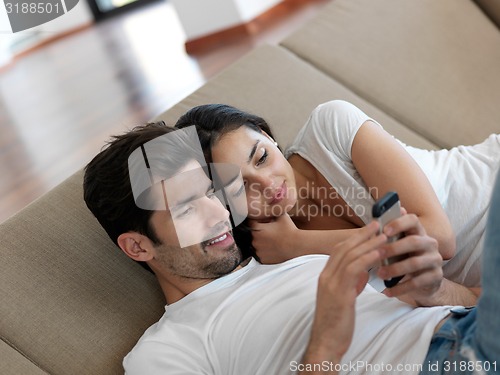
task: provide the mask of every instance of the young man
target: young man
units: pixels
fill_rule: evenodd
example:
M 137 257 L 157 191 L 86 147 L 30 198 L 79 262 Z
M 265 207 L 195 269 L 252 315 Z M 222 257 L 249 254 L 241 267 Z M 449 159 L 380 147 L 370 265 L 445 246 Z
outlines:
M 411 300 L 430 305 L 446 302 L 438 292 L 442 281 L 441 260 L 435 240 L 427 236 L 415 215 L 405 215 L 388 226 L 395 232 L 405 232 L 405 238 L 390 245 L 386 244 L 386 235 L 377 235 L 378 223 L 368 224 L 359 234 L 336 246 L 329 257 L 320 255 L 305 256 L 275 265 L 262 265 L 253 260 L 245 260 L 232 237 L 229 211 L 223 206 L 238 207 L 231 199 L 232 184 L 239 179 L 231 177 L 215 189 L 196 142 L 186 141 L 183 134 L 161 124 L 149 124 L 117 138 L 86 167 L 84 186 L 86 203 L 111 237 L 130 258 L 147 264 L 157 276 L 167 301 L 166 312 L 159 322 L 148 329 L 124 361 L 126 374 L 221 374 L 354 373 L 473 373 L 479 369 L 494 372 L 500 364 L 493 361 L 500 357 L 500 322 L 493 316 L 500 307 L 500 278 L 495 273 L 495 267 L 500 267 L 499 235 L 492 230 L 500 224 L 500 184 L 496 188 L 486 242 L 483 293 L 477 310 L 460 309 L 453 313 L 450 306 L 415 307 L 375 291 L 367 284 L 368 270 L 386 257 L 405 253 L 412 257 L 407 263 L 380 268 L 387 278 L 404 272 L 411 279 L 399 291 Z M 164 135 L 174 135 L 174 142 Z

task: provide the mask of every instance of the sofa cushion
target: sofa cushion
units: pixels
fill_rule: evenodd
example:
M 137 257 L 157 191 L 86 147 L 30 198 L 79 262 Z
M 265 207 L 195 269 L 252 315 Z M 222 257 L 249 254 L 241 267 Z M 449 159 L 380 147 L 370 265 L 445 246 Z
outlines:
M 483 140 L 488 134 L 500 132 L 500 108 L 498 104 L 500 81 L 500 33 L 473 1 L 465 0 L 422 0 L 418 1 L 370 0 L 336 0 L 326 6 L 319 16 L 283 41 L 282 45 L 289 49 L 395 119 L 442 147 L 475 143 Z
M 121 362 L 123 357 L 135 344 L 146 328 L 156 321 L 164 313 L 164 299 L 153 275 L 129 259 L 113 244 L 85 206 L 82 197 L 82 172 L 71 177 L 49 193 L 2 224 L 0 228 L 2 261 L 0 265 L 0 319 L 2 323 L 1 338 L 20 351 L 26 358 L 50 374 L 104 374 L 123 373 Z
M 319 104 L 334 99 L 342 99 L 352 102 L 378 121 L 391 133 L 405 142 L 414 146 L 431 149 L 436 146 L 404 126 L 331 78 L 313 67 L 285 49 L 278 46 L 270 46 L 266 45 L 256 49 L 234 64 L 169 110 L 157 117 L 173 125 L 182 114 L 194 106 L 210 103 L 221 103 L 228 104 L 261 116 L 268 121 L 280 145 L 285 146 L 291 143 L 298 131 L 305 123 L 311 111 Z

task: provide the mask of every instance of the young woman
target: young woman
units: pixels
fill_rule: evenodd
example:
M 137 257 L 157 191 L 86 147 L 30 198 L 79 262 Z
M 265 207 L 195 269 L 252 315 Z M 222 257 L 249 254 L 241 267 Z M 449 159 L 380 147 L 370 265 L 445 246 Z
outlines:
M 398 191 L 402 205 L 408 213 L 416 214 L 430 236 L 436 238 L 443 259 L 448 260 L 443 268 L 445 277 L 467 286 L 479 286 L 481 242 L 483 236 L 489 199 L 495 176 L 500 164 L 500 135 L 492 135 L 482 143 L 474 146 L 460 146 L 450 150 L 430 151 L 409 147 L 392 137 L 375 121 L 351 104 L 343 101 L 332 101 L 318 106 L 292 144 L 283 155 L 274 141 L 268 124 L 261 118 L 225 105 L 207 105 L 193 108 L 180 118 L 175 127 L 195 125 L 207 157 L 211 162 L 236 164 L 241 168 L 248 204 L 248 215 L 253 237 L 253 245 L 260 260 L 265 263 L 280 262 L 303 254 L 324 252 L 371 220 L 371 207 L 375 201 L 389 191 Z

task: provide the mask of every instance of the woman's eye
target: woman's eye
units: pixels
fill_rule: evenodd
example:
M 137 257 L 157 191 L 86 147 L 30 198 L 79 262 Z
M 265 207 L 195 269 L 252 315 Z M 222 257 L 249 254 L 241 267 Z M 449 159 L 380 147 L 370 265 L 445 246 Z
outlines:
M 264 151 L 263 155 L 258 159 L 260 160 L 258 160 L 256 165 L 258 166 L 264 163 L 267 159 L 268 155 L 267 150 L 264 150 Z

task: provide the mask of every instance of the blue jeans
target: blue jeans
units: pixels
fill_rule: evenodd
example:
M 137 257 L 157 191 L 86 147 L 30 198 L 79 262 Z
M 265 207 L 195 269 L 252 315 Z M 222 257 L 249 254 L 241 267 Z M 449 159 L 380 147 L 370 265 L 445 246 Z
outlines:
M 476 308 L 465 308 L 453 310 L 451 316 L 433 337 L 423 367 L 421 374 L 500 374 L 500 217 L 500 173 L 498 173 L 494 189 L 487 224 L 483 251 L 482 272 L 482 293 Z

